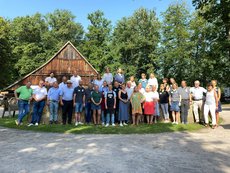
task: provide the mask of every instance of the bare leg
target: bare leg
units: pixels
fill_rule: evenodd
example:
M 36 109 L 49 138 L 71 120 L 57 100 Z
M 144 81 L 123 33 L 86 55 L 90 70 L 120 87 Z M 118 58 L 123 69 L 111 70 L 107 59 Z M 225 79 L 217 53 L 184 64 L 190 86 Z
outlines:
M 98 110 L 97 114 L 98 112 L 97 119 L 97 124 L 100 124 L 101 112 L 101 110 Z
M 176 122 L 180 123 L 179 122 L 179 112 L 174 113 L 176 114 Z
M 140 120 L 140 114 L 137 114 L 136 123 L 136 125 L 138 125 Z
M 216 112 L 216 124 L 218 127 L 219 121 L 219 112 Z
M 132 125 L 135 125 L 135 114 L 132 114 L 132 121 L 133 121 Z
M 173 110 L 172 113 L 173 122 L 175 122 L 175 112 Z
M 151 116 L 147 115 L 146 114 L 147 124 L 150 124 L 150 117 Z
M 153 115 L 150 115 L 150 124 L 153 124 Z
M 95 125 L 97 124 L 96 121 L 96 110 L 93 110 L 93 121 Z

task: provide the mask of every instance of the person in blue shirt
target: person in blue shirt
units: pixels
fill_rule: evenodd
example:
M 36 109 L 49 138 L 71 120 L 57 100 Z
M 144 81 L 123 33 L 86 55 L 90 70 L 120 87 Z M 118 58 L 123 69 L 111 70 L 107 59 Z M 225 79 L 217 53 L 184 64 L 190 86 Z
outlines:
M 61 88 L 60 90 L 59 86 L 57 82 L 54 82 L 53 85 L 54 86 L 50 88 L 48 92 L 47 99 L 47 105 L 49 106 L 50 116 L 50 124 L 54 124 L 53 123 L 57 124 L 58 122 L 58 110 L 59 102 L 61 94 Z
M 67 86 L 63 87 L 61 92 L 60 103 L 62 106 L 62 120 L 63 125 L 65 125 L 67 120 L 67 113 L 68 115 L 68 124 L 71 124 L 72 122 L 73 105 L 73 95 L 74 89 L 72 85 L 72 81 L 70 80 L 67 81 Z
M 125 81 L 125 77 L 121 68 L 119 68 L 116 75 L 115 74 L 114 80 L 118 82 L 120 84 L 124 83 Z
M 142 73 L 141 76 L 141 78 L 138 83 L 141 83 L 142 84 L 142 88 L 144 88 L 145 89 L 148 83 L 148 79 L 147 81 L 145 73 Z

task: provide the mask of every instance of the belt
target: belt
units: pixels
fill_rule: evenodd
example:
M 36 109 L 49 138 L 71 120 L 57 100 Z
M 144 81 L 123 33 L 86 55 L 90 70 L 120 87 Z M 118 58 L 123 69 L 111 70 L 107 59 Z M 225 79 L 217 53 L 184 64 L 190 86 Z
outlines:
M 19 99 L 22 101 L 29 102 L 29 100 Z
M 56 100 L 50 100 L 50 102 L 59 102 Z
M 199 101 L 204 99 L 192 99 L 195 101 Z

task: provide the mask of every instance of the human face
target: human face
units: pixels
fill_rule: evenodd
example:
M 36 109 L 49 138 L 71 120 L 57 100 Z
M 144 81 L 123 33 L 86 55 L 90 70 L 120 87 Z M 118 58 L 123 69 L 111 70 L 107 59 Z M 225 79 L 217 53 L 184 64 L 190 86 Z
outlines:
M 127 87 L 130 88 L 131 87 L 131 83 L 129 82 L 127 82 Z
M 114 84 L 115 87 L 118 87 L 119 85 L 120 84 L 116 81 Z
M 187 82 L 183 81 L 182 80 L 181 85 L 183 88 L 186 87 L 186 83 Z
M 62 78 L 62 82 L 65 83 L 66 83 L 67 79 L 65 76 Z
M 44 81 L 41 80 L 39 83 L 39 86 L 42 87 L 44 86 Z
M 126 87 L 123 83 L 122 88 L 122 90 L 125 90 Z
M 103 83 L 104 88 L 105 87 L 107 86 L 107 82 L 105 80 Z
M 142 79 L 145 79 L 146 77 L 145 73 L 144 75 L 143 73 L 141 76 Z
M 213 80 L 211 82 L 214 87 L 216 87 L 216 82 L 217 81 Z
M 156 89 L 157 89 L 155 85 L 153 86 L 152 87 L 152 91 L 156 91 Z
M 145 88 L 146 92 L 150 92 L 150 87 L 148 86 Z
M 109 90 L 112 91 L 112 85 L 110 83 L 109 88 Z
M 139 91 L 138 87 L 135 87 L 134 90 L 134 92 L 138 92 Z
M 194 84 L 196 88 L 198 88 L 200 84 L 197 80 Z
M 164 85 L 160 85 L 160 90 L 164 90 Z
M 31 82 L 27 82 L 26 87 L 29 88 L 31 87 Z
M 175 83 L 175 82 L 174 78 L 170 78 L 170 80 L 171 84 Z
M 132 75 L 130 78 L 131 83 L 132 82 L 134 81 L 134 77 Z
M 99 89 L 98 85 L 94 85 L 96 86 L 94 87 L 95 91 L 98 91 Z
M 177 89 L 177 85 L 175 84 L 173 84 L 172 87 L 173 89 Z
M 54 77 L 54 73 L 50 73 L 50 77 Z
M 109 73 L 110 72 L 109 68 L 106 68 L 106 73 Z
M 208 87 L 208 91 L 211 91 L 213 88 L 210 84 Z
M 56 82 L 54 82 L 53 85 L 54 88 L 58 88 L 58 83 Z
M 118 70 L 118 73 L 122 73 L 122 69 L 120 67 Z

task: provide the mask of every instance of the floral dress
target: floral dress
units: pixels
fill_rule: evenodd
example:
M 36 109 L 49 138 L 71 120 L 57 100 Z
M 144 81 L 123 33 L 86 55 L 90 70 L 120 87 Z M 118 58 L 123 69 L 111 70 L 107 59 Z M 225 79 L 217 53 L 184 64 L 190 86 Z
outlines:
M 141 101 L 144 97 L 142 93 L 138 92 L 134 92 L 130 99 L 132 104 L 132 114 L 142 114 L 142 110 Z

